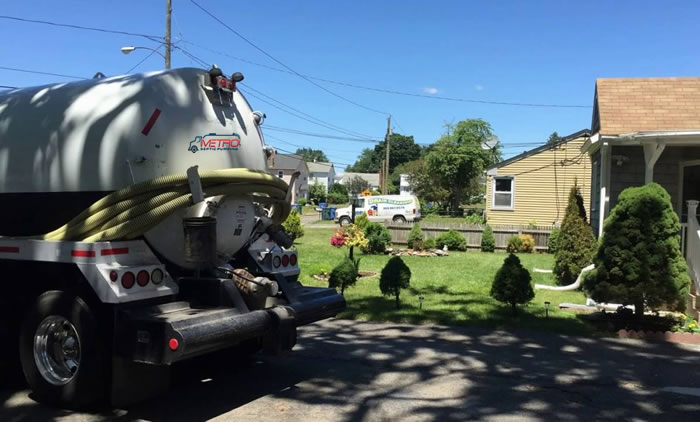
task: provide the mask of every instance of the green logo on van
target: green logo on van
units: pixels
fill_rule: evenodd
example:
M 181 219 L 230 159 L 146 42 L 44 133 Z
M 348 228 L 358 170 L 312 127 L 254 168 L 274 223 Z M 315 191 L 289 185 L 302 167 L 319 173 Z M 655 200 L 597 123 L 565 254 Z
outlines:
M 413 203 L 413 199 L 402 200 L 398 200 L 382 198 L 369 198 L 368 203 L 369 205 L 378 204 L 401 205 L 408 205 Z

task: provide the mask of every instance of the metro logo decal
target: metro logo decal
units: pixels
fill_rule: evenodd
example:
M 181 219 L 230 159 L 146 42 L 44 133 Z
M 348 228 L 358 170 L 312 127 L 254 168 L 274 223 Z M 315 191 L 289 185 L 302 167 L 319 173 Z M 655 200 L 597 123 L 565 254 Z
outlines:
M 195 153 L 199 151 L 226 151 L 237 150 L 240 146 L 241 142 L 240 135 L 233 133 L 229 135 L 219 135 L 211 132 L 210 134 L 202 136 L 196 136 L 189 144 L 188 151 Z

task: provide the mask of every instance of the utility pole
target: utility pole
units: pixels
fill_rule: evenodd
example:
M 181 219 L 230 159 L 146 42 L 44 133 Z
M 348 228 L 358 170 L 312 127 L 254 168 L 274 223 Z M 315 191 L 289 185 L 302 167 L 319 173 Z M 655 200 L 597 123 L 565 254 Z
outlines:
M 388 192 L 389 167 L 390 157 L 390 138 L 392 134 L 391 123 L 391 114 L 387 118 L 387 130 L 385 140 L 386 147 L 385 154 L 384 176 L 383 185 L 383 194 L 387 196 Z
M 165 69 L 171 69 L 171 24 L 172 4 L 172 0 L 166 0 L 166 16 L 165 39 Z

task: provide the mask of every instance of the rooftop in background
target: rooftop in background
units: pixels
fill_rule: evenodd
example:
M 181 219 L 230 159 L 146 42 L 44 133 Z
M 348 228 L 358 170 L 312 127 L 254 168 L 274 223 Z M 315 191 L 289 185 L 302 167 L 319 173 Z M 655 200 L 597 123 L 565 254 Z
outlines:
M 522 159 L 570 141 L 584 137 L 590 136 L 591 132 L 589 129 L 583 129 L 564 137 L 559 141 L 552 143 L 546 143 L 540 146 L 517 155 L 488 167 L 486 170 L 488 170 L 501 167 Z
M 372 186 L 379 186 L 379 173 L 363 173 L 345 172 L 339 180 L 339 183 L 343 184 L 353 178 L 353 177 L 358 176 L 368 182 Z
M 592 131 L 606 135 L 615 135 L 643 131 L 664 131 L 700 129 L 700 77 L 671 77 L 667 78 L 597 78 L 593 112 Z
M 310 172 L 315 173 L 320 173 L 329 172 L 330 168 L 333 167 L 333 163 L 323 162 L 307 162 L 307 166 L 308 166 Z
M 270 167 L 273 169 L 296 169 L 298 166 L 300 161 L 303 161 L 303 157 L 295 155 L 289 154 L 276 154 L 274 160 L 274 166 Z

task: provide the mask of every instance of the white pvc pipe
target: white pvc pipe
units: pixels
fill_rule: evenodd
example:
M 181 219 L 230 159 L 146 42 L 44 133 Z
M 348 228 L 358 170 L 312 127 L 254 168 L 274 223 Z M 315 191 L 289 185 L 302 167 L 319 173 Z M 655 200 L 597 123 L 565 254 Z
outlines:
M 540 284 L 535 284 L 535 289 L 549 290 L 560 291 L 568 291 L 575 290 L 579 289 L 582 283 L 584 273 L 592 270 L 595 268 L 594 263 L 583 268 L 580 273 L 575 282 L 569 285 L 565 286 L 552 286 Z

